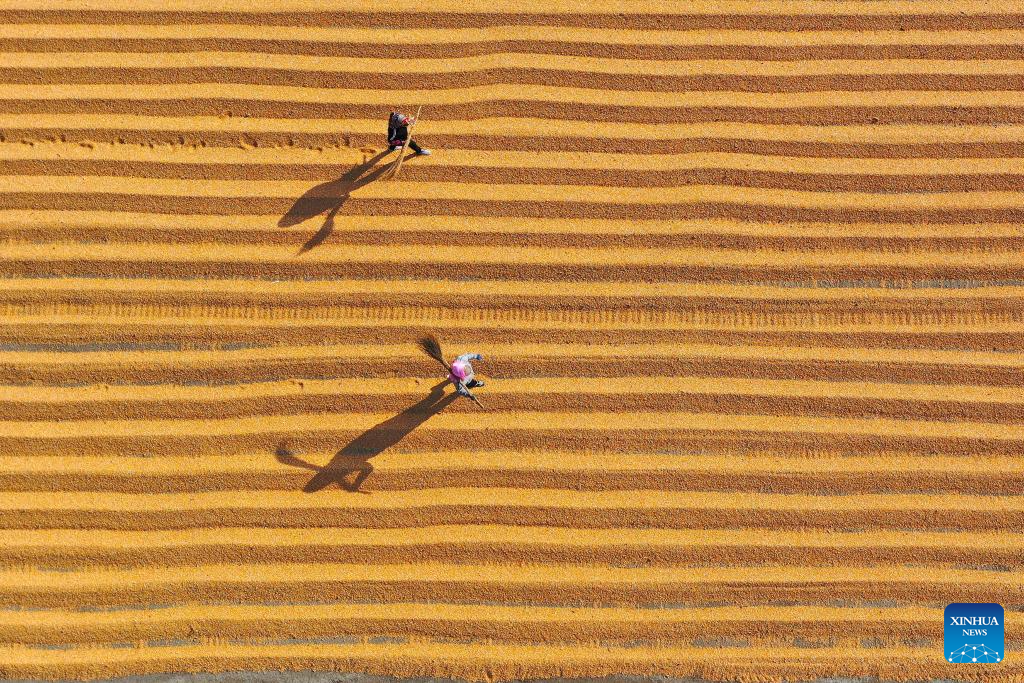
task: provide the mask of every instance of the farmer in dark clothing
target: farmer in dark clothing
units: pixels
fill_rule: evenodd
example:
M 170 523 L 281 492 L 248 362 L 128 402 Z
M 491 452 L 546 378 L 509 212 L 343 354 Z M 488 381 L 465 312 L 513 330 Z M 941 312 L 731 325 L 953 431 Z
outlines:
M 390 151 L 403 148 L 406 144 L 418 155 L 431 155 L 430 150 L 422 148 L 413 140 L 409 138 L 409 126 L 415 122 L 415 118 L 399 112 L 391 112 L 389 120 L 387 138 Z

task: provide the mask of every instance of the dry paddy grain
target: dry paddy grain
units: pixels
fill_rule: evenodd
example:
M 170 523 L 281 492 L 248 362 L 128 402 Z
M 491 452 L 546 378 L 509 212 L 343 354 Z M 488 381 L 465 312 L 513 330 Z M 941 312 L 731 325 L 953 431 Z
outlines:
M 1010 649 L 1019 650 L 1024 577 L 1024 98 L 1024 11 L 1018 2 L 693 2 L 526 0 L 506 9 L 482 0 L 437 0 L 424 7 L 369 0 L 275 0 L 257 7 L 241 0 L 12 0 L 0 8 L 0 603 L 0 676 L 58 680 L 179 672 L 318 670 L 482 681 L 628 675 L 776 682 L 838 676 L 892 680 L 1021 681 L 1024 669 L 1013 655 L 1000 665 L 949 666 L 940 655 L 943 605 L 957 601 L 1003 603 Z M 414 342 L 436 331 L 451 352 L 480 351 L 485 411 L 455 398 Z M 381 131 L 389 110 L 424 108 L 416 134 L 436 154 L 409 160 L 392 180 Z

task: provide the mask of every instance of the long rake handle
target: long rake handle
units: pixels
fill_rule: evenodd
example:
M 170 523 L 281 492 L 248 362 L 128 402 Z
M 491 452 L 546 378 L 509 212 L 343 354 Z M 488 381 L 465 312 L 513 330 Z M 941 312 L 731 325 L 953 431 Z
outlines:
M 406 144 L 403 144 L 398 158 L 395 162 L 394 171 L 389 175 L 393 179 L 398 177 L 405 157 Z M 415 127 L 419 120 L 419 116 L 422 109 L 422 104 L 418 108 L 412 124 L 409 126 L 408 135 L 406 142 L 407 143 L 412 141 L 412 134 Z

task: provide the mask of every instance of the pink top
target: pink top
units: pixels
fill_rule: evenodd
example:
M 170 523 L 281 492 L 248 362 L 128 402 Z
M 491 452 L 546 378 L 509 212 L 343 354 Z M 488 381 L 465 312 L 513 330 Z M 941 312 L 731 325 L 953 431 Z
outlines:
M 453 381 L 455 380 L 464 381 L 472 372 L 470 363 L 467 361 L 457 360 L 452 363 L 450 377 Z

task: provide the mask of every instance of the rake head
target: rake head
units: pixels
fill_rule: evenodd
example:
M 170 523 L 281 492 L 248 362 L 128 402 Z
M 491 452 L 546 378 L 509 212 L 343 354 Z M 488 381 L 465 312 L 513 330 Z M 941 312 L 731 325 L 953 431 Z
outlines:
M 420 339 L 419 344 L 421 349 L 429 356 L 441 364 L 446 369 L 450 371 L 450 367 L 444 358 L 440 343 L 436 336 L 429 334 Z

